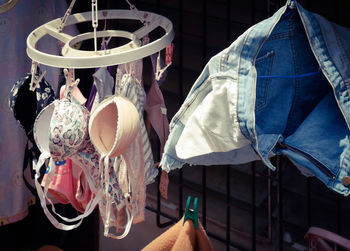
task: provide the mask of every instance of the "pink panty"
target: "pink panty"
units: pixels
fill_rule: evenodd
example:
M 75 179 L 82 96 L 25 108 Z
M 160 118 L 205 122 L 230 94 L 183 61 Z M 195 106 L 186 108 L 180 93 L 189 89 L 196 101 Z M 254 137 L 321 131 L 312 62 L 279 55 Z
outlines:
M 63 204 L 67 204 L 70 203 L 74 208 L 80 212 L 84 212 L 86 205 L 90 201 L 91 197 L 91 192 L 87 183 L 85 176 L 80 167 L 76 165 L 69 158 L 63 163 L 56 163 L 56 170 L 52 177 L 50 182 L 48 186 L 48 192 L 57 199 L 57 201 Z M 44 187 L 47 179 L 47 174 L 45 174 L 42 183 Z M 75 172 L 76 176 L 72 174 Z M 49 167 L 49 169 L 51 165 L 51 161 Z

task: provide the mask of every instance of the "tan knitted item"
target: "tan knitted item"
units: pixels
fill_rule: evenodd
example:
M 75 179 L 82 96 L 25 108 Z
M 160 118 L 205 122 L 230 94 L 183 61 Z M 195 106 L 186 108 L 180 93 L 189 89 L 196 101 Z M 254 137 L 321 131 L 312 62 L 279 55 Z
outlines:
M 193 223 L 191 220 L 187 220 L 183 227 L 183 217 L 181 220 L 169 229 L 146 246 L 142 251 L 213 251 L 213 248 L 205 231 L 202 226 L 200 222 L 198 222 L 198 227 L 195 231 Z

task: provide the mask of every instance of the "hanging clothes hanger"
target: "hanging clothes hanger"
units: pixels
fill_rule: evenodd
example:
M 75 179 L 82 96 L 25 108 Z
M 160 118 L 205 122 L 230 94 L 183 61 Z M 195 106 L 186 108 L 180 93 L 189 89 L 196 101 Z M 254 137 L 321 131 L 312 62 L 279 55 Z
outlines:
M 15 6 L 18 1 L 19 0 L 5 0 L 3 4 L 0 5 L 0 14 L 2 14 L 10 10 Z
M 130 10 L 118 10 L 114 9 L 97 11 L 97 0 L 92 0 L 92 12 L 87 12 L 74 14 L 70 14 L 74 3 L 71 4 L 64 17 L 53 20 L 37 28 L 28 35 L 27 42 L 27 54 L 33 61 L 50 66 L 64 68 L 93 68 L 120 64 L 137 60 L 153 54 L 165 48 L 170 44 L 174 37 L 173 25 L 170 20 L 160 15 L 149 12 L 140 11 L 128 1 L 127 2 L 130 6 Z M 138 20 L 144 25 L 134 32 L 115 30 L 97 31 L 98 19 L 102 14 L 104 19 L 117 19 Z M 62 56 L 54 55 L 43 52 L 36 48 L 36 44 L 46 35 L 53 37 L 64 44 L 62 51 Z M 130 42 L 120 47 L 104 50 L 97 50 L 97 38 L 101 37 L 121 37 L 129 39 Z M 81 23 L 91 21 L 94 31 L 74 36 L 64 33 L 63 29 L 65 25 L 71 25 Z M 164 35 L 146 45 L 142 45 L 141 40 L 143 37 L 159 27 L 164 30 Z M 94 39 L 94 51 L 82 51 L 73 48 L 74 44 L 92 38 Z

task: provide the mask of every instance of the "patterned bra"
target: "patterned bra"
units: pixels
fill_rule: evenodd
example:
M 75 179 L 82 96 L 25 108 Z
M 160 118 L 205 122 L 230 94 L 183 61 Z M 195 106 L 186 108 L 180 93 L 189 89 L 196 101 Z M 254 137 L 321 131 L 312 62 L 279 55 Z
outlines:
M 70 230 L 79 226 L 84 218 L 92 212 L 102 197 L 100 186 L 98 165 L 99 155 L 94 148 L 89 139 L 88 131 L 89 111 L 72 97 L 72 93 L 80 80 L 71 81 L 72 77 L 68 76 L 68 72 L 65 68 L 65 75 L 67 82 L 63 99 L 54 101 L 39 113 L 34 124 L 34 138 L 41 153 L 38 161 L 33 164 L 35 171 L 35 184 L 42 206 L 47 217 L 56 228 L 64 230 Z M 47 192 L 51 179 L 56 171 L 56 163 L 62 162 L 69 158 L 78 165 L 82 167 L 92 193 L 92 198 L 86 206 L 84 213 L 72 219 L 67 218 L 56 213 L 55 209 L 51 200 L 47 196 Z M 45 187 L 43 191 L 38 181 L 40 174 L 40 168 L 48 159 L 52 160 L 45 182 Z M 52 206 L 52 211 L 62 219 L 67 222 L 80 221 L 72 225 L 67 225 L 58 221 L 50 212 L 46 205 L 46 199 Z

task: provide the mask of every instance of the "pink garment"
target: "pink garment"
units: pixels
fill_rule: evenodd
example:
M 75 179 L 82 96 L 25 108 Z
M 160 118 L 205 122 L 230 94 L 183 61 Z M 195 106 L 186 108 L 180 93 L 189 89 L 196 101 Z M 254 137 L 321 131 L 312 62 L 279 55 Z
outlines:
M 152 55 L 151 58 L 153 68 L 152 83 L 150 89 L 147 94 L 145 110 L 147 113 L 147 117 L 159 138 L 160 144 L 160 154 L 162 154 L 164 150 L 164 146 L 169 134 L 169 123 L 167 117 L 167 111 L 162 93 L 159 87 L 159 83 L 160 82 L 164 81 L 165 75 L 167 75 L 163 73 L 163 77 L 158 82 L 156 79 L 157 69 L 156 65 L 156 61 L 161 59 L 156 59 L 155 55 Z M 159 188 L 161 195 L 167 200 L 167 194 L 168 186 L 169 182 L 168 175 L 164 170 L 161 175 L 160 183 Z
M 76 164 L 70 159 L 66 159 L 65 163 L 56 162 L 56 171 L 52 178 L 51 177 L 50 183 L 48 186 L 48 191 L 59 203 L 66 204 L 70 203 L 74 208 L 80 212 L 84 213 L 86 206 L 90 200 L 92 194 L 85 175 L 81 167 Z M 86 99 L 80 91 L 78 87 L 76 87 L 73 92 L 73 96 L 77 102 L 83 105 L 86 101 Z M 60 94 L 60 99 L 64 98 L 65 85 L 61 87 Z M 42 182 L 42 186 L 44 186 L 47 179 L 47 174 L 45 174 Z
M 78 211 L 83 213 L 87 204 L 91 198 L 91 192 L 89 188 L 84 174 L 83 173 L 81 168 L 73 163 L 71 159 L 67 159 L 63 164 L 56 163 L 56 171 L 53 175 L 50 182 L 48 186 L 48 192 L 59 202 L 63 204 L 67 204 L 69 203 Z M 42 186 L 44 186 L 47 179 L 47 174 L 45 174 L 42 182 Z M 50 162 L 49 167 L 52 166 Z M 77 176 L 73 175 L 75 172 Z
M 91 191 L 87 180 L 85 174 L 81 168 L 73 162 L 72 161 L 73 165 L 72 169 L 73 171 L 73 175 L 74 179 L 77 179 L 77 189 L 75 193 L 75 197 L 77 201 L 81 204 L 82 207 L 85 211 L 86 206 L 89 202 L 91 199 L 92 193 Z M 77 172 L 78 170 L 78 174 L 76 177 L 74 174 L 75 169 Z
M 310 227 L 308 231 L 304 237 L 307 242 L 308 242 L 309 246 L 309 250 L 330 251 L 337 250 L 337 248 L 341 249 L 342 250 L 349 250 L 350 244 L 350 239 L 347 239 L 335 233 L 328 231 L 328 230 L 317 227 Z
M 152 55 L 151 57 L 153 71 L 152 78 L 152 83 L 150 89 L 147 94 L 145 109 L 152 126 L 157 134 L 159 138 L 161 146 L 160 153 L 162 154 L 164 150 L 164 146 L 169 134 L 169 123 L 167 117 L 167 111 L 162 93 L 159 87 L 159 84 L 164 81 L 166 74 L 162 74 L 163 78 L 158 81 L 156 80 L 157 68 L 157 61 L 161 62 L 160 58 L 156 58 L 156 55 Z M 160 57 L 160 55 L 157 56 Z
M 151 87 L 147 94 L 146 104 L 145 109 L 152 126 L 157 134 L 159 138 L 161 146 L 160 150 L 162 155 L 164 150 L 164 146 L 169 134 L 169 123 L 167 117 L 167 111 L 164 100 L 163 96 L 156 80 L 154 78 Z

